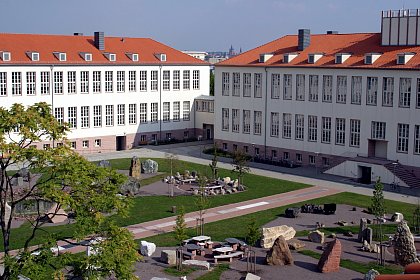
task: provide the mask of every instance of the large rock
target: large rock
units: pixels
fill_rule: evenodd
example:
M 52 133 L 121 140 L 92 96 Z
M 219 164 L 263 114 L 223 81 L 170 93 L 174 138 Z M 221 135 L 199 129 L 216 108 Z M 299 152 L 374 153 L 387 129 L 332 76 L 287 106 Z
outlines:
M 374 280 L 376 277 L 377 275 L 378 277 L 379 273 L 377 270 L 373 269 L 369 270 L 366 274 L 365 273 L 364 280 Z
M 205 270 L 209 270 L 210 268 L 210 263 L 206 261 L 192 260 L 186 260 L 182 262 L 182 266 L 183 265 L 200 269 Z
M 97 165 L 100 167 L 106 168 L 110 168 L 111 166 L 110 162 L 106 160 L 101 160 Z
M 340 265 L 341 251 L 341 242 L 337 239 L 332 240 L 334 241 L 329 242 L 322 255 L 318 263 L 318 267 L 319 271 L 323 273 L 334 272 L 339 271 Z
M 266 263 L 269 265 L 292 265 L 294 262 L 288 245 L 284 237 L 283 236 L 279 236 L 274 243 L 274 244 L 267 254 L 266 257 Z
M 402 213 L 396 212 L 392 215 L 391 220 L 391 221 L 396 222 L 402 222 L 404 219 L 404 217 Z
M 140 184 L 140 180 L 133 177 L 128 177 L 128 178 L 124 184 L 120 186 L 120 194 L 125 195 L 134 196 L 139 194 L 141 185 Z
M 247 273 L 246 278 L 245 276 L 245 280 L 259 280 L 262 278 L 258 276 L 251 273 Z
M 267 228 L 263 228 L 262 231 L 262 235 L 260 244 L 262 248 L 267 248 L 265 249 L 271 248 L 276 240 L 279 236 L 283 236 L 285 240 L 289 240 L 293 238 L 295 236 L 296 232 L 293 227 L 290 227 L 286 225 L 281 225 L 283 226 L 279 226 Z
M 150 173 L 157 173 L 158 171 L 158 164 L 157 162 L 150 159 L 148 159 L 141 163 L 143 173 L 147 174 Z
M 174 250 L 162 250 L 161 252 L 161 256 L 160 258 L 161 262 L 166 263 L 164 264 L 175 265 L 176 263 L 176 251 Z
M 367 219 L 365 218 L 361 218 L 360 221 L 358 237 L 358 242 L 361 242 L 362 244 L 364 237 L 364 231 L 367 227 Z
M 287 242 L 290 250 L 298 250 L 304 247 L 305 247 L 305 243 L 299 240 L 295 239 L 292 239 L 288 241 Z
M 145 241 L 141 241 L 141 246 L 140 251 L 141 255 L 150 257 L 155 251 L 156 249 L 156 245 L 153 243 Z
M 140 179 L 141 177 L 141 164 L 140 159 L 135 156 L 133 156 L 131 162 L 131 164 L 129 172 L 129 176 L 133 177 L 137 179 Z
M 414 239 L 408 226 L 406 222 L 402 221 L 397 227 L 397 231 L 394 236 L 394 250 L 395 260 L 396 264 L 401 264 L 399 265 L 405 266 L 412 263 L 418 263 L 419 261 L 416 254 L 416 249 L 414 243 Z
M 316 230 L 309 233 L 308 236 L 309 241 L 316 243 L 320 243 L 320 244 L 324 243 L 325 239 L 325 237 L 324 233 L 319 231 L 320 230 Z

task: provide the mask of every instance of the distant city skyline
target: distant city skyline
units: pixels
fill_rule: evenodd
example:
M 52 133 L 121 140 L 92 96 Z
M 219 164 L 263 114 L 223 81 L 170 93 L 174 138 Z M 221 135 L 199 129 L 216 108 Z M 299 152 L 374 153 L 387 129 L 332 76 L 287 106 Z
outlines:
M 137 37 L 149 37 L 180 50 L 207 51 L 227 51 L 232 44 L 238 53 L 240 48 L 244 51 L 254 48 L 264 43 L 289 34 L 296 34 L 299 28 L 309 28 L 313 34 L 324 33 L 328 30 L 336 30 L 342 33 L 380 32 L 380 14 L 381 10 L 412 9 L 420 8 L 418 1 L 410 0 L 316 0 L 296 0 L 292 1 L 282 0 L 216 0 L 209 1 L 191 0 L 148 0 L 90 0 L 86 1 L 80 0 L 65 1 L 49 0 L 38 1 L 28 0 L 2 0 L 2 16 L 0 20 L 0 32 L 6 33 L 72 34 L 79 31 L 85 35 L 93 35 L 93 31 L 104 31 L 106 36 Z

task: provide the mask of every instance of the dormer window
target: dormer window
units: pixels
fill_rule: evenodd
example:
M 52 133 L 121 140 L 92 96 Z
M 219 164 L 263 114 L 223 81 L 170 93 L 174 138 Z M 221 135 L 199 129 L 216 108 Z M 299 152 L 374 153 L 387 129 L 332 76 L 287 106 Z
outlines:
M 159 54 L 155 54 L 156 58 L 160 60 L 161 62 L 165 62 L 167 59 L 166 54 L 162 53 L 157 53 Z
M 289 63 L 295 58 L 298 56 L 298 53 L 287 53 L 289 54 L 284 54 L 283 58 L 283 62 L 285 63 Z
M 92 61 L 92 54 L 90 53 L 80 53 L 80 56 L 86 61 Z
M 39 61 L 40 57 L 38 52 L 27 52 L 27 56 L 33 61 Z
M 405 65 L 415 54 L 416 53 L 399 53 L 401 54 L 397 54 L 397 64 L 401 65 Z
M 116 61 L 116 54 L 112 53 L 107 53 L 103 54 L 108 58 L 109 61 Z
M 11 59 L 11 53 L 9 52 L 1 52 L 0 55 L 1 53 L 1 57 L 2 61 L 10 61 Z
M 309 64 L 313 64 L 317 62 L 324 54 L 322 53 L 311 53 L 313 54 L 309 54 L 308 57 L 308 62 Z
M 126 53 L 127 57 L 129 57 L 132 61 L 136 61 L 135 62 L 139 60 L 139 55 L 136 53 Z
M 365 61 L 364 59 L 365 64 L 372 64 L 382 55 L 379 53 L 369 53 L 365 54 Z
M 273 57 L 273 54 L 271 53 L 262 53 L 264 54 L 260 54 L 259 61 L 260 63 L 264 63 L 268 61 L 269 59 Z
M 60 52 L 55 52 L 54 54 L 59 61 L 66 61 L 66 53 Z
M 339 53 L 335 55 L 335 64 L 341 64 L 345 62 L 351 55 L 350 53 Z

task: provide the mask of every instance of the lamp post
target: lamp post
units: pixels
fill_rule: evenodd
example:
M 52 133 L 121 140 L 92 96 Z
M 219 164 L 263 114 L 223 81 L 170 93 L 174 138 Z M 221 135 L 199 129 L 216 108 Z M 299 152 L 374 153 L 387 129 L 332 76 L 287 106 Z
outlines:
M 398 163 L 396 162 L 394 162 L 392 163 L 393 167 L 393 180 L 392 187 L 395 191 L 396 187 L 396 184 L 395 177 L 396 179 L 395 170 Z
M 250 144 L 252 145 L 253 149 L 253 160 L 255 161 L 256 154 L 255 149 L 255 143 Z
M 319 152 L 315 152 L 315 161 L 316 175 L 318 175 L 318 166 L 317 162 L 318 160 Z

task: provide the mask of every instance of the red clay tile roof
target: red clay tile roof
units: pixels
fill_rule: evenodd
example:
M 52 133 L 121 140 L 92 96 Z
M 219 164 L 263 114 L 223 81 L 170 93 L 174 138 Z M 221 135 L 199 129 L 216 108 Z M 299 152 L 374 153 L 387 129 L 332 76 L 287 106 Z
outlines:
M 329 34 L 311 35 L 311 41 L 309 46 L 303 51 L 298 51 L 298 35 L 288 35 L 251 50 L 242 54 L 216 64 L 216 66 L 246 66 L 279 67 L 316 67 L 339 68 L 379 68 L 416 69 L 420 69 L 420 46 L 381 46 L 381 33 L 360 33 L 358 34 Z M 404 65 L 396 64 L 397 54 L 411 52 L 417 53 Z M 383 53 L 372 65 L 364 65 L 364 58 L 366 53 Z M 335 55 L 338 53 L 351 53 L 351 57 L 341 64 L 335 64 Z M 313 53 L 323 53 L 325 55 L 313 64 L 307 63 L 308 55 Z M 289 63 L 283 63 L 283 55 L 289 53 L 298 52 L 299 55 Z M 274 56 L 264 63 L 259 63 L 259 55 L 263 53 L 273 53 Z
M 0 58 L 0 65 L 11 64 L 89 64 L 93 65 L 98 64 L 131 64 L 135 65 L 142 64 L 199 64 L 207 65 L 208 63 L 190 56 L 161 43 L 149 38 L 133 38 L 109 37 L 105 37 L 105 51 L 100 51 L 94 45 L 93 36 L 44 35 L 32 34 L 8 34 L 0 33 L 0 52 L 7 51 L 11 53 L 11 61 L 2 61 Z M 31 61 L 27 55 L 28 51 L 38 52 L 40 55 L 40 61 Z M 65 52 L 67 55 L 67 61 L 61 62 L 55 57 L 54 52 Z M 115 62 L 110 62 L 104 55 L 105 52 L 115 53 L 117 58 Z M 80 55 L 81 52 L 92 53 L 92 61 L 86 62 Z M 139 62 L 133 62 L 125 53 L 138 53 L 139 57 Z M 165 53 L 168 61 L 164 62 L 159 61 L 154 54 Z

